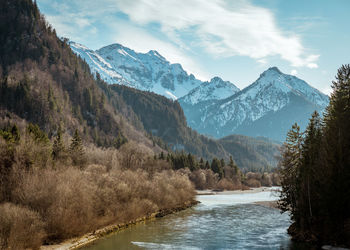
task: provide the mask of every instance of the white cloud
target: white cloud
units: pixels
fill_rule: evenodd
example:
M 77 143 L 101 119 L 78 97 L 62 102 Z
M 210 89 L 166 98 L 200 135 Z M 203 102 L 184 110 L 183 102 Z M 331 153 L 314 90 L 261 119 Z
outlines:
M 180 63 L 186 71 L 195 75 L 199 79 L 204 80 L 208 80 L 209 78 L 208 74 L 199 68 L 197 64 L 180 49 L 172 44 L 161 40 L 156 38 L 143 30 L 124 23 L 118 29 L 118 31 L 115 37 L 115 41 L 138 52 L 146 53 L 150 50 L 156 50 L 170 62 L 173 63 Z
M 161 30 L 165 33 L 172 37 L 177 33 L 190 29 L 194 29 L 194 37 L 198 40 L 198 44 L 204 48 L 207 52 L 217 57 L 228 57 L 237 55 L 250 57 L 259 60 L 263 59 L 269 56 L 279 55 L 283 59 L 289 62 L 293 67 L 302 67 L 317 68 L 317 63 L 318 55 L 307 55 L 299 37 L 296 35 L 286 35 L 278 28 L 272 12 L 265 8 L 255 6 L 247 0 L 242 0 L 231 2 L 220 0 L 205 1 L 197 0 L 187 0 L 186 2 L 175 0 L 136 0 L 132 1 L 124 0 L 120 0 L 116 2 L 121 11 L 128 15 L 131 20 L 136 23 L 142 25 L 146 25 L 152 23 L 157 23 L 161 25 Z
M 207 52 L 213 58 L 239 56 L 246 56 L 252 58 L 262 65 L 267 64 L 269 58 L 278 56 L 289 63 L 295 68 L 301 67 L 316 68 L 319 55 L 308 54 L 297 34 L 287 34 L 277 26 L 273 12 L 265 8 L 255 6 L 248 0 L 213 0 L 209 1 L 199 0 L 188 0 L 184 1 L 178 0 L 101 0 L 97 1 L 87 0 L 77 0 L 73 1 L 63 0 L 37 0 L 39 5 L 45 6 L 50 10 L 47 16 L 48 20 L 56 29 L 59 35 L 68 37 L 78 42 L 91 44 L 95 48 L 106 45 L 112 42 L 117 42 L 136 50 L 145 52 L 151 49 L 155 49 L 171 62 L 181 63 L 185 69 L 199 78 L 204 80 L 208 79 L 208 74 L 199 68 L 199 64 L 188 56 L 201 49 Z M 150 34 L 149 24 L 156 24 L 153 32 L 157 31 L 157 37 Z M 128 16 L 127 20 L 117 17 L 121 12 Z
M 333 91 L 333 89 L 329 86 L 324 88 L 321 90 L 324 94 L 325 94 L 329 96 L 330 96 L 330 95 Z
M 296 76 L 298 73 L 298 71 L 294 69 L 293 69 L 290 74 Z

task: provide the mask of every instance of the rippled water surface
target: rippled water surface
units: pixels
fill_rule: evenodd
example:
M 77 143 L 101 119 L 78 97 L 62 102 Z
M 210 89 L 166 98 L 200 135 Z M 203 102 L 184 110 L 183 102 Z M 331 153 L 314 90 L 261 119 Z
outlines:
M 119 249 L 293 249 L 297 248 L 292 245 L 286 230 L 290 224 L 290 220 L 288 214 L 280 214 L 279 210 L 256 204 L 253 202 L 262 201 L 270 201 L 278 199 L 270 190 L 266 192 L 223 195 L 206 195 L 196 196 L 201 203 L 195 207 L 187 210 L 158 219 L 134 226 L 101 240 L 86 249 L 102 250 Z

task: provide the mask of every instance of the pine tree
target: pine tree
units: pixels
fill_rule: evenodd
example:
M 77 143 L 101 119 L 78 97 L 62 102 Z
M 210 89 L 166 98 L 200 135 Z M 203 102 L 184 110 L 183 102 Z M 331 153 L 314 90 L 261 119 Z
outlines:
M 82 166 L 84 164 L 85 160 L 85 155 L 81 138 L 79 134 L 77 129 L 76 129 L 73 136 L 70 147 L 70 154 L 73 164 L 76 165 Z
M 337 235 L 340 239 L 350 238 L 350 231 L 346 237 L 344 230 L 346 222 L 350 225 L 350 152 L 350 64 L 346 65 L 343 65 L 338 71 L 336 78 L 332 85 L 333 91 L 330 98 L 330 104 L 325 113 L 324 120 L 326 163 L 325 171 L 329 174 L 328 178 L 329 182 L 327 186 L 328 191 L 324 194 L 325 198 L 325 202 L 328 206 L 330 220 L 334 225 L 333 231 L 338 232 Z
M 57 134 L 54 140 L 52 150 L 52 156 L 54 160 L 57 160 L 61 158 L 63 153 L 65 152 L 65 149 L 64 144 L 62 139 L 62 135 L 61 128 L 59 128 L 57 132 Z
M 282 159 L 279 163 L 280 167 L 281 182 L 282 190 L 280 194 L 280 199 L 278 203 L 279 207 L 282 211 L 290 211 L 293 219 L 298 220 L 298 216 L 297 203 L 299 187 L 299 179 L 298 181 L 301 154 L 302 136 L 300 131 L 300 127 L 295 123 L 292 128 L 287 134 L 287 138 L 285 142 L 282 147 L 281 152 Z
M 301 174 L 303 178 L 303 181 L 306 185 L 305 190 L 307 190 L 307 200 L 308 204 L 309 216 L 312 217 L 312 213 L 311 196 L 313 192 L 310 190 L 314 184 L 317 171 L 318 171 L 317 166 L 319 162 L 320 152 L 320 146 L 322 141 L 321 120 L 319 115 L 316 110 L 312 115 L 308 126 L 305 132 L 305 136 L 304 141 L 302 147 L 302 157 Z
M 233 156 L 230 156 L 229 165 L 230 167 L 234 169 L 235 176 L 236 175 L 237 175 L 239 170 L 238 167 L 234 161 L 232 157 Z
M 223 174 L 223 169 L 221 163 L 221 161 L 216 158 L 213 158 L 211 165 L 211 169 L 213 172 L 218 174 L 220 179 L 222 178 L 224 173 Z
M 204 169 L 205 168 L 205 164 L 203 159 L 201 156 L 199 163 L 199 167 L 200 169 Z
M 210 165 L 208 161 L 208 159 L 205 164 L 205 169 L 210 169 Z

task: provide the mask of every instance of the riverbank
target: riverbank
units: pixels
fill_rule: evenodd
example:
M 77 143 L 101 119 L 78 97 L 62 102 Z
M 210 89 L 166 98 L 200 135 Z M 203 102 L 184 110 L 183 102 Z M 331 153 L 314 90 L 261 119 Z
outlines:
M 89 245 L 93 243 L 101 238 L 106 236 L 112 233 L 114 233 L 127 228 L 134 225 L 145 222 L 149 220 L 155 219 L 187 209 L 196 205 L 200 202 L 195 200 L 194 201 L 186 202 L 183 205 L 172 208 L 166 209 L 162 209 L 156 212 L 149 215 L 138 218 L 129 222 L 111 225 L 105 227 L 79 237 L 70 239 L 55 245 L 45 245 L 41 246 L 40 250 L 52 250 L 57 249 L 61 250 L 72 249 L 78 249 Z
M 196 190 L 198 196 L 199 195 L 225 195 L 238 194 L 255 193 L 264 192 L 268 192 L 275 188 L 276 187 L 261 187 L 257 188 L 252 188 L 244 190 L 227 190 L 223 191 L 213 190 Z

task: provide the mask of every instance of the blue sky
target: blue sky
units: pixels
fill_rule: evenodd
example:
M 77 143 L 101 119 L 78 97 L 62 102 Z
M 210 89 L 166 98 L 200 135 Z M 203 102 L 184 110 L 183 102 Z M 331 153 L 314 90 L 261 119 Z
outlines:
M 172 63 L 181 63 L 184 69 L 198 78 L 204 80 L 217 76 L 230 81 L 240 88 L 244 88 L 256 80 L 263 71 L 272 66 L 278 66 L 282 72 L 295 75 L 327 94 L 331 91 L 330 85 L 339 67 L 343 64 L 350 63 L 350 39 L 349 24 L 350 0 L 295 0 L 291 1 L 281 0 L 165 0 L 73 0 L 37 0 L 39 8 L 56 30 L 58 35 L 83 44 L 94 50 L 113 43 L 119 43 L 138 52 L 147 52 L 152 49 L 156 50 Z

